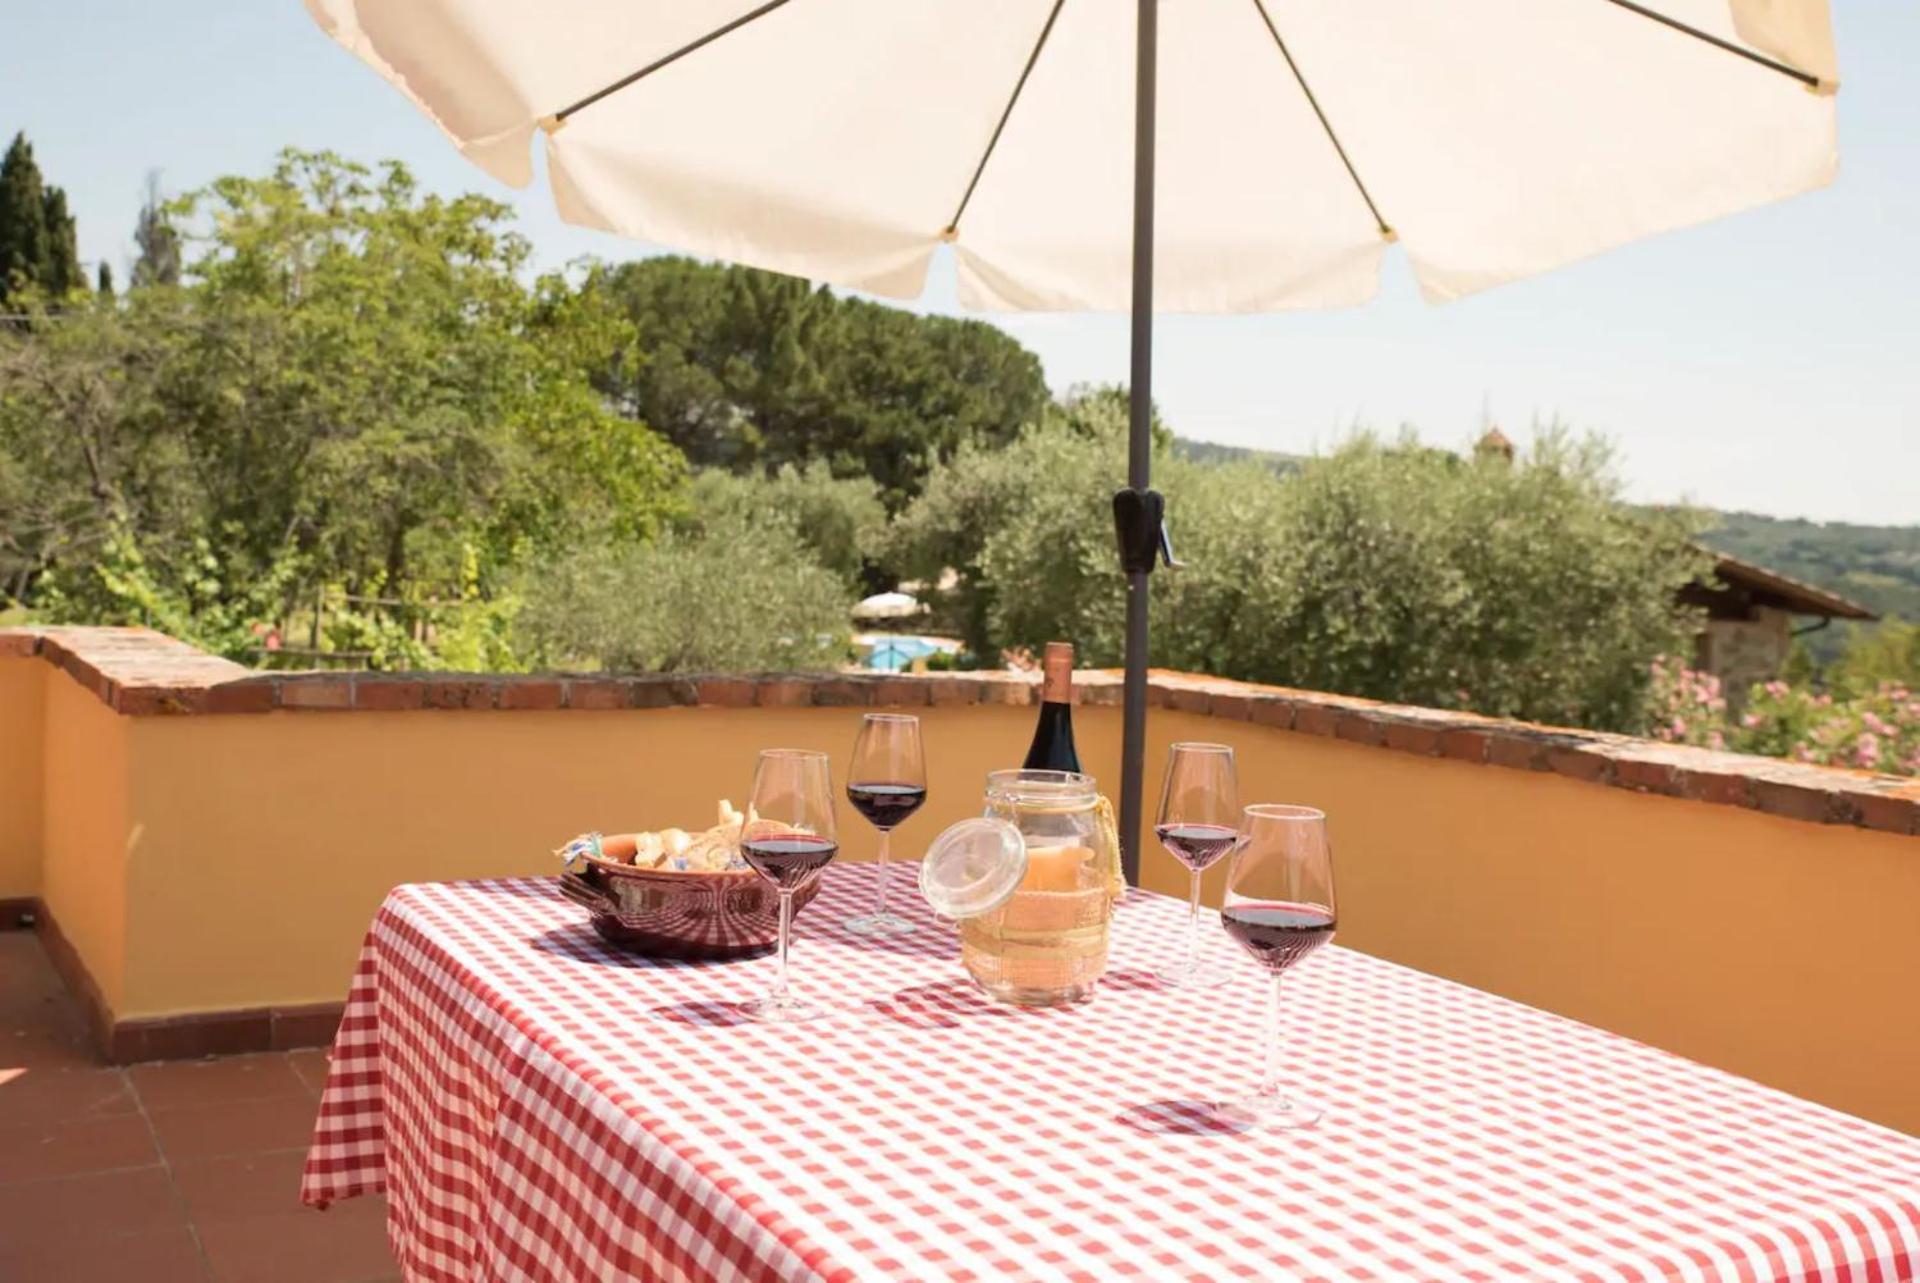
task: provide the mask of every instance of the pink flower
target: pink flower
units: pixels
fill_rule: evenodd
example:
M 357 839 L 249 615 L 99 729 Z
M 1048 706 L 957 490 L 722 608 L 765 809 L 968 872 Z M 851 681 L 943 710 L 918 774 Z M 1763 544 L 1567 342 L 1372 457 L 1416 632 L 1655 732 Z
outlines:
M 1793 753 L 1794 759 L 1804 762 L 1810 762 L 1814 760 L 1814 756 L 1810 747 L 1802 742 L 1794 746 Z
M 1749 729 L 1756 728 L 1762 724 L 1763 718 L 1757 713 L 1750 712 L 1743 715 L 1741 719 L 1742 726 Z
M 1726 748 L 1725 736 L 1719 731 L 1714 730 L 1707 736 L 1707 746 L 1712 749 L 1719 750 Z
M 1672 720 L 1669 729 L 1673 737 L 1680 738 L 1685 736 L 1689 727 L 1684 719 L 1676 715 Z
M 1768 695 L 1778 698 L 1784 696 L 1788 690 L 1788 686 L 1784 681 L 1774 680 L 1766 683 L 1763 688 Z
M 1857 740 L 1855 752 L 1855 760 L 1861 767 L 1872 767 L 1880 760 L 1880 749 L 1878 739 L 1871 733 L 1862 733 Z

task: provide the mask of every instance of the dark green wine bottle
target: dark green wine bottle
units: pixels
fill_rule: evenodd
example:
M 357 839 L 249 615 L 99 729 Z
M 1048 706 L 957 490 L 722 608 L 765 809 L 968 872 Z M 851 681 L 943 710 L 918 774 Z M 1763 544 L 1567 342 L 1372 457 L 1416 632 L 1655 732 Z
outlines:
M 1074 740 L 1071 714 L 1072 692 L 1073 646 L 1064 642 L 1049 642 L 1044 649 L 1043 664 L 1042 702 L 1034 735 L 1023 765 L 1025 769 L 1055 770 L 1079 773 L 1081 768 Z

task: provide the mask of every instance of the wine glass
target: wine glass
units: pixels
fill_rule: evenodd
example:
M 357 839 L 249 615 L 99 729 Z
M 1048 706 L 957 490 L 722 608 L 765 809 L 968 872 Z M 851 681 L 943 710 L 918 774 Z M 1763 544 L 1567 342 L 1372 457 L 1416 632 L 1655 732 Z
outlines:
M 814 880 L 838 852 L 828 754 L 812 750 L 772 749 L 759 753 L 739 845 L 746 863 L 777 889 L 780 905 L 777 971 L 768 994 L 742 1006 L 743 1013 L 754 1019 L 778 1022 L 802 1021 L 830 1014 L 832 1009 L 794 996 L 788 987 L 788 960 L 794 892 Z
M 1225 979 L 1225 973 L 1204 963 L 1200 938 L 1199 913 L 1202 873 L 1230 851 L 1238 837 L 1235 826 L 1240 817 L 1234 754 L 1230 745 L 1182 741 L 1171 745 L 1155 831 L 1162 846 L 1188 869 L 1191 878 L 1187 938 L 1183 957 L 1161 968 L 1156 975 L 1165 983 L 1182 988 L 1209 987 Z
M 1264 1074 L 1256 1092 L 1218 1107 L 1220 1117 L 1231 1125 L 1259 1127 L 1305 1127 L 1319 1120 L 1321 1108 L 1283 1095 L 1279 1087 L 1281 995 L 1282 973 L 1333 937 L 1336 921 L 1332 863 L 1325 814 L 1310 807 L 1266 804 L 1247 806 L 1230 862 L 1222 925 L 1271 975 Z
M 867 936 L 889 936 L 913 931 L 913 922 L 888 909 L 888 865 L 891 830 L 915 813 L 927 799 L 926 774 L 918 718 L 910 715 L 866 714 L 854 746 L 847 793 L 852 806 L 879 831 L 877 897 L 873 911 L 846 921 L 848 929 Z

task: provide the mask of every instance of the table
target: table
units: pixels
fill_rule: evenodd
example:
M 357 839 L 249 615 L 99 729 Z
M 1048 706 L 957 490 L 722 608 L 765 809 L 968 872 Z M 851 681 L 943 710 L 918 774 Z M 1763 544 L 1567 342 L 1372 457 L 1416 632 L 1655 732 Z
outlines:
M 1097 1000 L 1079 1008 L 1024 1012 L 987 1003 L 963 979 L 952 934 L 933 924 L 898 866 L 895 902 L 919 911 L 925 931 L 903 943 L 861 940 L 837 924 L 872 901 L 872 866 L 835 866 L 796 928 L 795 985 L 862 1005 L 846 1024 L 772 1028 L 734 1022 L 728 1002 L 761 993 L 772 961 L 659 965 L 608 950 L 549 878 L 400 886 L 376 914 L 352 983 L 301 1191 L 311 1205 L 385 1189 L 394 1253 L 416 1279 L 1479 1279 L 1682 1280 L 1912 1277 L 1920 1267 L 1920 1142 L 1602 1031 L 1336 946 L 1320 951 L 1288 978 L 1286 1056 L 1293 1083 L 1328 1108 L 1315 1130 L 1274 1134 L 1220 1131 L 1199 1104 L 1248 1088 L 1260 1071 L 1263 979 L 1235 950 L 1231 983 L 1196 995 L 1158 988 L 1149 971 L 1178 947 L 1185 905 L 1137 891 L 1117 910 L 1112 964 Z

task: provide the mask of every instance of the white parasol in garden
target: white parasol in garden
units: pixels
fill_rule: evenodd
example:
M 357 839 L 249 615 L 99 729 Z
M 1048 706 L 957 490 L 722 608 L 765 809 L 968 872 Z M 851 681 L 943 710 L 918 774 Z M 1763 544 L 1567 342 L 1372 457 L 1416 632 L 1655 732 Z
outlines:
M 885 592 L 864 598 L 852 607 L 851 614 L 856 620 L 897 620 L 911 618 L 923 612 L 922 603 L 914 597 L 901 592 Z
M 962 304 L 981 309 L 1129 309 L 1133 312 L 1129 484 L 1115 499 L 1129 597 L 1121 833 L 1135 874 L 1145 710 L 1147 582 L 1160 536 L 1161 497 L 1148 489 L 1152 311 L 1229 312 L 1354 305 L 1375 293 L 1383 254 L 1397 240 L 1426 297 L 1442 301 L 1570 262 L 1612 246 L 1817 187 L 1835 172 L 1834 54 L 1825 0 L 1168 0 L 987 0 L 305 0 L 324 29 L 399 87 L 481 168 L 515 186 L 533 180 L 532 143 L 541 137 L 556 205 L 569 222 L 901 299 L 920 295 L 937 249 L 952 246 Z

